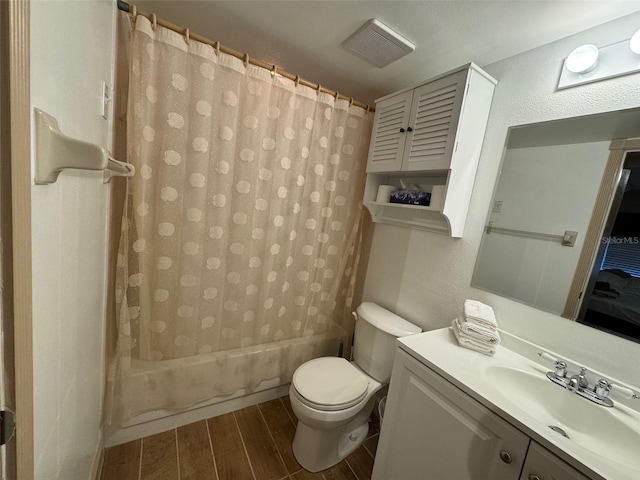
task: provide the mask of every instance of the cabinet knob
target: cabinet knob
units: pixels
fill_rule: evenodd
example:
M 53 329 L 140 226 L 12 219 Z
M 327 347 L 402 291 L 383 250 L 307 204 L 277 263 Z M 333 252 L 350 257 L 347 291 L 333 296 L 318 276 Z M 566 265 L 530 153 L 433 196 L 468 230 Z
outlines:
M 532 474 L 527 477 L 528 479 L 529 480 L 541 480 L 540 477 L 534 474 Z
M 407 126 L 407 131 L 410 132 L 414 131 L 413 130 L 413 128 L 409 126 L 408 128 Z
M 511 464 L 512 462 L 512 458 L 510 454 L 506 451 L 502 450 L 501 452 L 500 450 L 499 456 L 502 461 L 507 464 Z
M 404 133 L 405 131 L 405 129 L 401 127 L 399 130 L 400 133 Z

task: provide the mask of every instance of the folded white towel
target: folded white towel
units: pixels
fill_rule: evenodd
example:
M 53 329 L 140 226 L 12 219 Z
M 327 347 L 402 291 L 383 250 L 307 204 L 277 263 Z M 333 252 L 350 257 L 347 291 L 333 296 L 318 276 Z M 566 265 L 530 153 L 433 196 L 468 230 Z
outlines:
M 495 353 L 495 348 L 492 346 L 483 342 L 478 341 L 471 338 L 466 335 L 459 330 L 458 325 L 457 318 L 452 323 L 452 330 L 460 346 L 468 349 L 473 350 L 486 355 L 493 356 Z
M 455 319 L 458 329 L 463 333 L 472 338 L 490 345 L 499 345 L 501 340 L 498 332 L 496 329 L 483 326 L 474 322 L 469 322 L 462 319 Z
M 497 328 L 498 326 L 493 308 L 476 300 L 471 300 L 467 299 L 464 303 L 464 316 L 466 321 L 473 322 L 483 326 Z

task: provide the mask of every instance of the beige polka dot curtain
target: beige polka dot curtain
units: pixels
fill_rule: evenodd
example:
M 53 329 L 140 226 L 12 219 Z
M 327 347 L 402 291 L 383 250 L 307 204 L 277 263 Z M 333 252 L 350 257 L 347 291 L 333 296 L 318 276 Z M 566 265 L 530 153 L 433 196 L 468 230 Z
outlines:
M 276 379 L 285 384 L 300 363 L 316 356 L 336 353 L 340 339 L 347 342 L 352 333 L 351 302 L 357 265 L 365 165 L 373 114 L 257 67 L 158 26 L 154 30 L 147 19 L 139 16 L 131 37 L 128 114 L 128 155 L 137 172 L 129 183 L 118 265 L 118 350 L 111 376 L 123 417 L 161 408 L 182 408 L 218 395 L 253 391 L 262 381 Z

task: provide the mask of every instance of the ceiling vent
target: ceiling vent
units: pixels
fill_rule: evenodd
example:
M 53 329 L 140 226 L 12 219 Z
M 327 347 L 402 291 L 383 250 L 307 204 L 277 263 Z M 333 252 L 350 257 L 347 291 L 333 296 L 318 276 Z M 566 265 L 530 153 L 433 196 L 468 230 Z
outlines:
M 415 45 L 393 30 L 376 19 L 371 19 L 346 40 L 342 43 L 343 48 L 375 65 L 379 67 L 383 67 L 408 54 L 415 50 Z

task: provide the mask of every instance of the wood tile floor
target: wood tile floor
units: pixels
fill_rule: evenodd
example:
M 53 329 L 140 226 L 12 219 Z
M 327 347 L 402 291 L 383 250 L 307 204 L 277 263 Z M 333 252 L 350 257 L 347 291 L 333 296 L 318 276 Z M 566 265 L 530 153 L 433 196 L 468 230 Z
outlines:
M 379 427 L 372 421 L 368 439 L 354 452 L 336 466 L 315 474 L 303 470 L 293 455 L 292 446 L 297 420 L 291 408 L 288 397 L 284 396 L 261 404 L 209 419 L 107 449 L 100 480 L 365 480 L 370 479 L 378 441 Z

